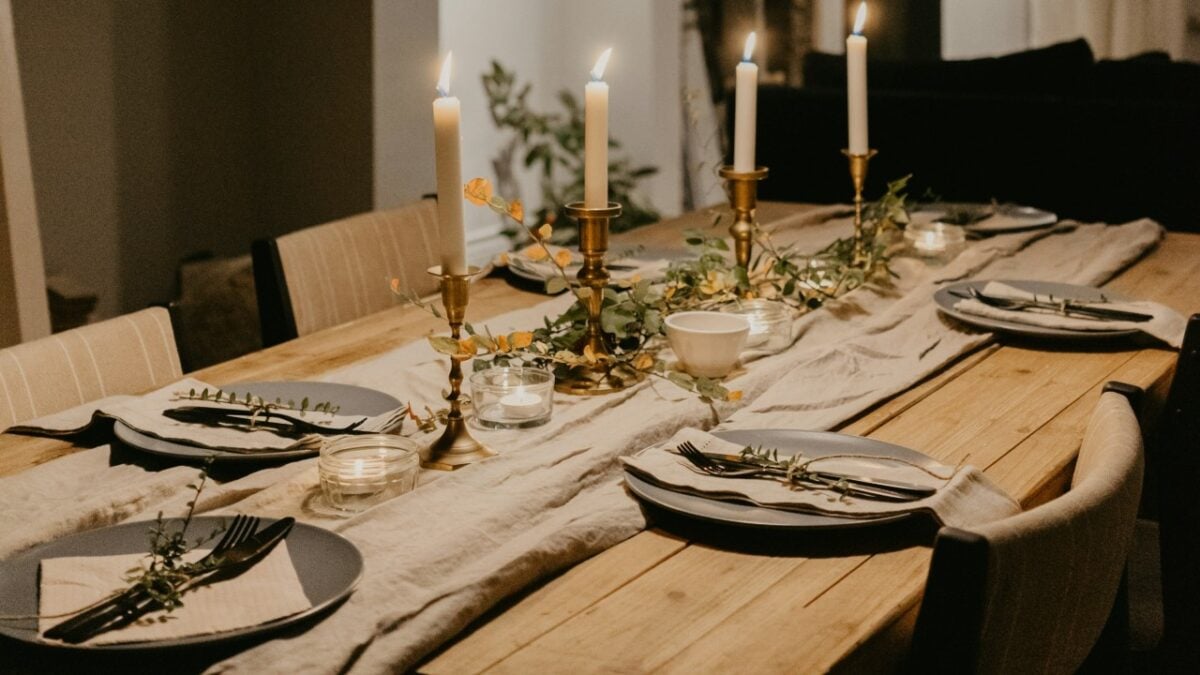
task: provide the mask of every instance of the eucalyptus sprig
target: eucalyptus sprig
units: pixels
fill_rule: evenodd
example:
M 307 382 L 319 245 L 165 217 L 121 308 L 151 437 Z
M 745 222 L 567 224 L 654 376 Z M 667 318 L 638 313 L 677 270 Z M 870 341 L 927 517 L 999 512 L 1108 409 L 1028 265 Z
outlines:
M 248 392 L 241 395 L 219 389 L 210 391 L 207 387 L 198 392 L 193 387 L 187 392 L 173 392 L 172 401 L 187 400 L 239 405 L 250 408 L 254 413 L 265 412 L 272 410 L 283 410 L 296 411 L 302 416 L 309 412 L 335 415 L 341 407 L 327 401 L 313 404 L 308 397 L 303 397 L 298 405 L 292 398 L 285 402 L 279 397 L 271 401 Z
M 187 505 L 188 509 L 182 524 L 178 529 L 171 528 L 165 523 L 161 510 L 157 515 L 154 525 L 149 530 L 149 547 L 148 560 L 142 565 L 127 570 L 123 580 L 143 590 L 169 612 L 183 605 L 181 588 L 187 580 L 211 569 L 220 562 L 219 557 L 208 557 L 197 562 L 185 562 L 184 558 L 191 551 L 211 541 L 224 532 L 224 527 L 219 527 L 189 543 L 186 537 L 194 515 L 197 502 L 206 483 L 213 457 L 209 456 L 205 462 L 197 480 L 186 486 L 195 492 Z

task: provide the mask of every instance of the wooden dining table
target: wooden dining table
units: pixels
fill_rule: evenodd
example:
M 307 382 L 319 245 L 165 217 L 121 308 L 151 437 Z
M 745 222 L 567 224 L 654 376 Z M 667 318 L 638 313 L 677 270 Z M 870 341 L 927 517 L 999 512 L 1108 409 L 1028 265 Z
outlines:
M 823 532 L 732 531 L 650 511 L 650 528 L 495 607 L 418 667 L 423 673 L 500 672 L 760 672 L 883 671 L 894 669 L 904 658 L 931 557 L 932 528 L 902 525 L 867 536 L 872 529 Z M 1177 357 L 1173 351 L 1118 342 L 1062 343 L 1000 339 L 842 425 L 838 430 L 916 449 L 948 464 L 971 463 L 1029 509 L 1065 492 L 1085 427 L 1106 381 L 1117 380 L 1146 388 L 1146 421 L 1163 398 Z M 196 376 L 215 385 L 248 380 L 303 379 L 385 352 L 444 329 L 444 324 L 415 307 L 400 306 L 199 371 Z M 1162 302 L 1185 314 L 1200 311 L 1200 234 L 1168 233 L 1156 248 L 1106 285 L 1131 296 Z M 80 449 L 60 440 L 0 434 L 0 476 L 10 475 Z M 546 296 L 515 289 L 498 275 L 475 283 L 468 319 L 479 320 L 540 303 Z M 711 213 L 696 212 L 613 238 L 613 250 L 630 243 L 655 247 L 678 245 L 683 229 L 710 226 Z M 759 220 L 766 223 L 812 207 L 800 204 L 760 204 Z

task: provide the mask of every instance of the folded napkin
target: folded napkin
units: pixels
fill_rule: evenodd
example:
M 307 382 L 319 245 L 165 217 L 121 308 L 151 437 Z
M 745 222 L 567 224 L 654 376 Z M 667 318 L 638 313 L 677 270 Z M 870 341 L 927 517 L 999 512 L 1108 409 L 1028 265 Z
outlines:
M 675 453 L 674 448 L 688 440 L 703 452 L 738 455 L 744 447 L 695 429 L 685 428 L 676 433 L 667 443 L 652 447 L 635 456 L 622 458 L 627 469 L 646 480 L 666 489 L 713 498 L 749 502 L 768 508 L 813 512 L 841 517 L 866 519 L 909 512 L 927 512 L 943 525 L 965 527 L 999 519 L 1020 512 L 1019 505 L 978 470 L 969 466 L 956 469 L 930 460 L 920 468 L 888 458 L 832 457 L 813 461 L 811 468 L 849 474 L 866 475 L 936 487 L 938 491 L 931 496 L 912 502 L 888 502 L 843 495 L 836 491 L 802 485 L 789 486 L 780 482 L 755 478 L 722 478 L 704 474 Z
M 183 597 L 183 605 L 172 612 L 160 611 L 150 613 L 130 625 L 94 636 L 83 644 L 100 645 L 171 639 L 223 632 L 257 625 L 307 610 L 311 604 L 304 592 L 284 540 L 262 560 L 239 576 L 188 590 Z M 39 609 L 40 615 L 58 618 L 39 618 L 39 634 L 65 620 L 61 615 L 89 606 L 117 591 L 128 587 L 121 577 L 144 561 L 145 554 L 135 553 L 112 556 L 72 557 L 46 559 L 41 562 Z M 197 550 L 188 555 L 195 561 L 208 552 Z
M 1101 308 L 1144 313 L 1153 317 L 1150 321 L 1140 322 L 1092 319 L 1061 315 L 1048 310 L 1008 310 L 991 306 L 975 299 L 961 299 L 954 305 L 955 309 L 971 315 L 1050 328 L 1083 331 L 1139 330 L 1176 348 L 1180 348 L 1187 323 L 1186 319 L 1176 311 L 1162 304 L 1148 301 L 1109 302 L 1103 303 L 1077 303 Z M 981 291 L 985 295 L 1020 300 L 1058 301 L 1062 298 L 1039 295 L 991 280 Z
M 265 430 L 247 431 L 179 422 L 163 415 L 163 410 L 185 406 L 217 407 L 245 411 L 245 406 L 182 399 L 191 391 L 200 392 L 206 389 L 215 393 L 219 387 L 191 378 L 187 378 L 140 397 L 126 396 L 109 398 L 31 421 L 9 431 L 55 435 L 79 433 L 100 419 L 116 419 L 138 432 L 160 439 L 206 448 L 233 452 L 284 451 L 319 445 L 322 436 L 314 435 L 298 438 L 286 438 Z M 363 419 L 362 415 L 320 413 L 309 410 L 302 417 L 298 411 L 280 411 L 311 422 L 332 427 L 344 427 Z M 404 407 L 367 418 L 358 428 L 364 431 L 384 432 L 394 427 L 403 417 Z M 234 391 L 241 396 L 244 391 Z

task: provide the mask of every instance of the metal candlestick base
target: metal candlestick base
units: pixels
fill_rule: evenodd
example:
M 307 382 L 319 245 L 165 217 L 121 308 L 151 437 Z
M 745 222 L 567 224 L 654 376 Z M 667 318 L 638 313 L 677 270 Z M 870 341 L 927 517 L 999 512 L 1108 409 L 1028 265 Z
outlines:
M 726 190 L 734 216 L 734 220 L 729 229 L 735 245 L 735 258 L 738 265 L 749 272 L 753 242 L 753 233 L 756 225 L 757 183 L 767 176 L 768 168 L 760 167 L 748 172 L 739 172 L 732 166 L 726 165 L 719 168 L 719 174 L 726 182 Z
M 643 379 L 644 375 L 635 369 L 623 365 L 614 367 L 604 363 L 609 353 L 601 327 L 600 316 L 604 291 L 611 278 L 603 261 L 608 247 L 609 222 L 621 214 L 621 205 L 613 202 L 602 208 L 588 208 L 580 201 L 565 206 L 566 213 L 579 223 L 579 249 L 583 257 L 583 263 L 577 277 L 583 287 L 591 291 L 585 301 L 588 314 L 587 332 L 576 347 L 577 352 L 584 353 L 585 349 L 601 361 L 594 366 L 573 368 L 569 376 L 556 380 L 555 389 L 560 392 L 577 395 L 601 395 L 621 390 Z
M 854 203 L 855 209 L 853 263 L 858 266 L 866 260 L 866 247 L 874 242 L 868 242 L 863 226 L 863 189 L 870 159 L 877 154 L 877 150 L 871 149 L 865 154 L 854 154 L 848 149 L 843 149 L 842 153 L 848 158 L 850 173 L 854 190 Z
M 461 410 L 462 361 L 467 360 L 462 357 L 452 356 L 449 377 L 451 389 L 447 399 L 450 405 L 445 431 L 422 455 L 422 466 L 435 469 L 450 470 L 487 458 L 496 454 L 471 437 Z M 480 271 L 475 267 L 469 267 L 466 274 L 444 274 L 440 266 L 430 267 L 428 273 L 440 279 L 442 299 L 453 339 L 459 340 L 469 298 L 469 279 Z

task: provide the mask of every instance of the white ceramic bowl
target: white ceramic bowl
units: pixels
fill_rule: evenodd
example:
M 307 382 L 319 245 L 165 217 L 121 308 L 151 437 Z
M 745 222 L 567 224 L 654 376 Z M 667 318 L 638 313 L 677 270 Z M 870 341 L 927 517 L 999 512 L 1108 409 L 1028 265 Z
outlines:
M 726 376 L 737 363 L 740 354 L 746 343 L 750 330 L 749 320 L 740 315 L 711 311 L 692 311 L 672 314 L 665 319 L 666 333 L 671 347 L 685 371 L 693 376 L 714 378 Z

